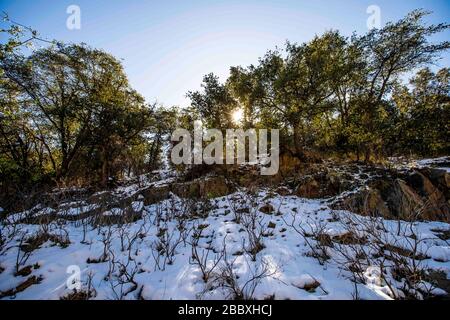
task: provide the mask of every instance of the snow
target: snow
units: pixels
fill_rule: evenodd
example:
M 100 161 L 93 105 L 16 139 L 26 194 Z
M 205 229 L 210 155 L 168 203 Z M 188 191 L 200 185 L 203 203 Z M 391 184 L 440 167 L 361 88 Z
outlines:
M 133 211 L 138 212 L 142 211 L 144 207 L 144 202 L 142 201 L 135 201 L 133 202 L 132 203 L 132 207 Z
M 317 280 L 310 275 L 308 274 L 302 274 L 302 275 L 294 277 L 293 278 L 291 282 L 294 286 L 299 288 L 302 289 L 306 286 L 309 285 L 314 284 Z
M 86 205 L 79 207 L 72 207 L 67 209 L 62 212 L 64 215 L 73 216 L 77 216 L 84 213 L 94 210 L 100 207 L 99 205 L 92 204 L 90 205 Z
M 161 170 L 152 172 L 159 180 L 153 181 L 144 175 L 141 175 L 138 182 L 130 184 L 126 186 L 120 186 L 116 188 L 113 192 L 113 194 L 119 197 L 131 196 L 136 194 L 145 189 L 152 187 L 158 187 L 166 185 L 176 181 L 176 177 L 168 175 L 170 174 Z M 159 177 L 163 177 L 160 180 Z
M 123 210 L 119 208 L 113 208 L 110 210 L 106 210 L 108 211 L 103 212 L 103 216 L 118 216 L 122 214 L 123 212 Z
M 446 262 L 450 261 L 450 247 L 448 246 L 433 246 L 429 248 L 428 249 L 427 254 L 431 256 L 434 260 L 439 261 Z
M 434 167 L 437 169 L 445 170 L 446 172 L 450 172 L 450 167 L 443 166 L 440 164 L 445 163 L 450 163 L 450 157 L 445 156 L 447 157 L 434 158 L 424 159 L 416 161 L 417 167 L 421 168 L 424 167 L 430 167 L 428 166 Z
M 421 166 L 425 166 L 434 164 L 439 163 L 446 162 L 450 160 L 450 157 L 446 156 L 442 157 L 436 158 L 430 158 L 419 160 L 416 161 L 417 164 Z
M 95 291 L 94 299 L 232 299 L 231 291 L 211 279 L 207 284 L 203 281 L 201 268 L 193 262 L 192 242 L 196 240 L 193 234 L 198 234 L 198 250 L 203 257 L 207 257 L 207 269 L 215 267 L 215 259 L 219 259 L 210 279 L 230 266 L 245 296 L 257 299 L 306 299 L 319 300 L 354 299 L 356 295 L 362 299 L 392 299 L 392 292 L 385 282 L 378 265 L 368 265 L 364 271 L 365 283 L 354 283 L 351 275 L 339 261 L 343 258 L 330 247 L 327 251 L 332 258 L 322 265 L 311 254 L 311 250 L 306 241 L 292 226 L 298 226 L 309 232 L 322 223 L 324 232 L 332 238 L 343 235 L 347 232 L 344 220 L 350 218 L 362 222 L 368 219 L 343 210 L 332 210 L 325 199 L 310 200 L 293 196 L 280 196 L 268 190 L 262 190 L 253 198 L 241 191 L 209 201 L 209 213 L 206 217 L 192 216 L 190 202 L 171 194 L 170 198 L 145 207 L 142 196 L 130 204 L 133 210 L 142 213 L 142 218 L 134 223 L 86 228 L 80 221 L 57 220 L 47 226 L 49 234 L 69 236 L 70 242 L 68 246 L 55 245 L 50 239 L 33 251 L 28 259 L 21 267 L 37 265 L 30 275 L 42 276 L 42 281 L 13 296 L 2 299 L 58 299 L 72 292 L 67 283 L 70 266 L 77 266 L 81 271 L 82 288 L 86 289 L 89 276 Z M 450 248 L 447 242 L 438 238 L 433 230 L 448 230 L 450 225 L 440 222 L 418 222 L 413 226 L 420 241 L 419 251 L 428 257 L 420 262 L 431 268 L 450 273 Z M 17 226 L 18 232 L 11 234 L 6 247 L 0 249 L 0 266 L 5 269 L 0 274 L 0 291 L 11 289 L 23 282 L 27 277 L 15 276 L 15 267 L 18 251 L 18 245 L 23 234 L 31 236 L 42 232 L 42 226 L 21 224 Z M 254 257 L 248 252 L 250 236 L 245 227 L 245 222 L 253 213 L 256 217 L 257 225 L 261 225 L 263 249 Z M 411 247 L 411 239 L 396 235 L 399 226 L 397 221 L 380 220 L 386 229 L 383 239 L 388 242 L 407 249 Z M 253 209 L 238 222 L 234 208 L 245 207 L 253 203 L 256 209 L 267 203 L 275 208 L 274 214 L 266 214 Z M 125 294 L 131 288 L 131 284 L 120 285 L 119 263 L 126 265 L 127 272 L 133 274 L 137 289 Z M 158 258 L 158 247 L 165 238 L 174 249 L 171 259 Z M 79 203 L 79 207 L 68 207 L 65 214 L 74 215 L 89 211 L 97 206 Z M 124 210 L 120 208 L 113 208 L 101 214 L 120 216 Z M 51 208 L 39 208 L 34 214 L 53 212 Z M 12 232 L 12 225 L 3 225 L 4 233 Z M 362 228 L 357 228 L 356 235 L 362 237 L 366 235 Z M 120 190 L 125 194 L 139 189 L 134 187 Z M 100 259 L 105 252 L 109 253 L 109 259 Z M 251 280 L 261 272 L 265 275 L 256 280 Z M 14 215 L 23 216 L 32 213 L 26 212 Z M 442 290 L 436 289 L 435 294 L 443 294 Z M 401 292 L 394 288 L 395 294 L 401 296 Z M 312 285 L 317 287 L 311 290 L 305 290 Z M 189 213 L 189 219 L 181 219 Z
M 450 168 L 446 165 L 450 163 L 450 156 L 443 156 L 445 157 L 432 158 L 416 159 L 412 159 L 414 160 L 409 159 L 394 157 L 388 159 L 392 166 L 399 169 L 404 169 L 419 168 L 419 169 L 427 167 L 431 167 L 436 169 L 445 170 L 446 172 L 450 172 Z

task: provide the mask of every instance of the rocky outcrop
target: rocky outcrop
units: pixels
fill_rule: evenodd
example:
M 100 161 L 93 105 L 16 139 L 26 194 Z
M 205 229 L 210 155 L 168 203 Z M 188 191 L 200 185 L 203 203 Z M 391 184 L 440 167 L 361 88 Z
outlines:
M 181 183 L 175 183 L 171 185 L 171 191 L 178 196 L 186 198 L 186 197 L 197 198 L 212 198 L 224 196 L 233 192 L 234 188 L 230 185 L 229 185 L 224 177 L 216 176 L 218 177 L 213 177 L 198 179 L 192 181 Z
M 140 191 L 139 194 L 143 197 L 143 201 L 145 205 L 149 205 L 163 200 L 168 198 L 171 190 L 170 185 L 164 185 L 160 186 L 151 186 Z
M 312 199 L 321 198 L 325 198 L 335 196 L 351 188 L 352 186 L 352 176 L 347 173 L 343 173 L 326 169 L 326 170 L 313 174 L 304 176 L 299 181 L 295 193 L 298 196 Z
M 104 191 L 95 193 L 83 200 L 78 202 L 69 202 L 57 205 L 47 213 L 43 214 L 38 214 L 42 206 L 37 207 L 20 219 L 20 222 L 31 224 L 47 223 L 56 219 L 61 219 L 73 221 L 80 220 L 89 217 L 95 217 L 94 222 L 101 224 L 109 224 L 129 222 L 135 221 L 141 217 L 142 211 L 137 204 L 141 203 L 145 206 L 160 202 L 165 199 L 169 198 L 171 193 L 184 198 L 200 198 L 207 199 L 224 196 L 234 192 L 234 188 L 230 185 L 224 177 L 216 176 L 201 178 L 186 182 L 176 182 L 158 185 L 153 185 L 142 188 L 135 192 L 126 196 L 109 191 Z M 109 214 L 105 216 L 103 213 L 108 211 L 117 211 L 117 214 Z
M 346 209 L 360 214 L 380 216 L 387 218 L 397 218 L 405 220 L 423 220 L 450 221 L 450 204 L 448 196 L 448 186 L 446 182 L 449 178 L 449 174 L 442 170 L 426 168 L 427 169 L 414 170 L 399 177 L 384 176 L 370 183 L 367 188 L 348 197 L 337 203 L 336 207 L 340 209 Z
M 421 214 L 425 207 L 424 201 L 422 201 L 421 197 L 417 194 L 416 190 L 409 186 L 404 181 L 400 179 L 395 179 L 392 192 L 387 198 L 388 204 L 396 216 L 406 220 L 415 220 L 415 217 Z
M 338 205 L 337 208 L 341 209 L 345 209 L 362 214 L 379 216 L 386 217 L 390 217 L 390 211 L 385 202 L 381 196 L 380 191 L 376 189 L 369 189 L 358 193 L 346 199 L 343 203 Z
M 440 190 L 441 190 L 445 198 L 448 200 L 450 199 L 450 175 L 446 170 L 438 169 L 423 169 L 422 172 L 429 177 L 430 181 Z
M 149 205 L 168 198 L 171 192 L 180 197 L 187 198 L 211 198 L 224 196 L 233 192 L 234 188 L 229 185 L 224 177 L 210 177 L 206 178 L 198 179 L 186 182 L 179 182 L 165 185 L 153 186 L 140 190 L 137 194 L 142 196 L 145 205 Z
M 295 192 L 296 195 L 300 197 L 311 198 L 321 198 L 323 194 L 323 193 L 318 181 L 314 178 L 314 177 L 310 176 L 309 177 L 305 177 L 300 183 Z

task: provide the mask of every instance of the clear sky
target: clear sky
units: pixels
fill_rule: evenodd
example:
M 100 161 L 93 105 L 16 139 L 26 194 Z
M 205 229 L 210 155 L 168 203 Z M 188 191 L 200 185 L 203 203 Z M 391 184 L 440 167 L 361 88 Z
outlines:
M 0 0 L 0 9 L 8 13 L 12 19 L 37 29 L 42 36 L 67 42 L 84 42 L 94 47 L 101 48 L 122 60 L 131 83 L 149 102 L 157 101 L 164 104 L 185 106 L 189 101 L 185 98 L 186 91 L 198 89 L 204 74 L 215 72 L 223 81 L 227 77 L 230 66 L 241 65 L 246 66 L 253 63 L 269 49 L 283 45 L 286 41 L 303 42 L 329 29 L 338 29 L 345 35 L 350 35 L 353 30 L 360 34 L 367 32 L 366 20 L 369 16 L 366 11 L 369 5 L 378 5 L 381 10 L 381 23 L 399 19 L 414 8 L 423 8 L 434 12 L 428 19 L 430 23 L 450 22 L 450 0 L 444 0 L 300 0 L 229 0 L 223 1 L 215 0 L 156 0 L 150 1 L 86 0 L 32 0 Z M 81 8 L 81 30 L 70 30 L 66 27 L 67 7 L 74 4 Z M 450 55 L 446 54 L 439 66 L 450 66 Z M 450 39 L 450 32 L 445 32 L 437 40 Z

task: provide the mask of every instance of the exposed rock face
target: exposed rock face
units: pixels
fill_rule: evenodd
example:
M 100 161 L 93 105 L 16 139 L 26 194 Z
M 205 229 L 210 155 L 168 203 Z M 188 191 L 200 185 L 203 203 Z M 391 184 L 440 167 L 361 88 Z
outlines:
M 390 206 L 391 210 L 396 216 L 406 220 L 411 220 L 417 216 L 421 214 L 422 210 L 425 208 L 424 203 L 419 195 L 415 191 L 414 189 L 407 185 L 404 181 L 400 179 L 395 179 L 392 192 L 387 198 L 388 206 Z
M 382 216 L 386 218 L 399 218 L 405 220 L 425 220 L 450 221 L 450 208 L 448 194 L 448 187 L 445 182 L 449 179 L 448 174 L 442 170 L 432 169 L 426 169 L 416 170 L 402 177 L 383 177 L 369 184 L 368 189 L 362 191 L 347 198 L 341 203 L 336 206 L 342 209 L 348 209 L 360 214 L 369 215 Z
M 183 183 L 176 183 L 171 186 L 171 191 L 175 194 L 181 197 L 206 198 L 212 198 L 224 196 L 231 193 L 234 189 L 229 185 L 224 177 L 211 177 L 204 179 L 199 179 Z
M 299 197 L 312 198 L 310 199 L 331 197 L 339 194 L 345 191 L 350 189 L 352 185 L 352 177 L 347 174 L 329 170 L 325 170 L 311 175 L 308 175 L 301 179 L 295 192 Z
M 319 183 L 318 182 L 314 177 L 306 177 L 300 184 L 297 189 L 295 193 L 300 197 L 311 198 L 320 198 L 322 194 Z
M 292 194 L 292 192 L 287 188 L 283 186 L 282 186 L 278 188 L 274 191 L 278 194 L 282 196 L 287 196 Z
M 224 196 L 234 191 L 234 189 L 229 185 L 224 177 L 216 177 L 212 178 L 206 179 L 199 181 L 199 196 L 205 196 L 208 198 L 212 198 Z
M 445 198 L 448 200 L 450 199 L 450 174 L 444 170 L 440 169 L 430 169 L 426 168 L 421 170 L 422 173 L 428 177 L 433 184 L 435 186 L 440 190 L 441 190 Z
M 83 202 L 85 204 L 76 203 L 57 206 L 48 213 L 35 216 L 33 215 L 34 211 L 39 211 L 41 207 L 37 207 L 32 213 L 30 210 L 30 217 L 26 217 L 22 219 L 24 223 L 34 224 L 35 223 L 47 223 L 58 218 L 75 221 L 92 216 L 96 217 L 95 222 L 101 224 L 108 224 L 130 222 L 135 221 L 141 217 L 142 213 L 142 209 L 138 206 L 136 202 L 142 202 L 144 206 L 153 204 L 169 198 L 171 192 L 181 197 L 198 198 L 212 198 L 224 196 L 233 192 L 234 188 L 229 185 L 224 177 L 212 177 L 202 178 L 183 183 L 177 182 L 143 188 L 133 194 L 125 196 L 119 196 L 110 191 L 105 191 L 96 193 L 86 198 Z M 120 214 L 103 216 L 101 214 L 106 211 L 112 209 L 121 209 Z M 82 206 L 83 210 L 76 214 L 66 214 L 65 212 Z
M 346 199 L 343 204 L 340 208 L 347 209 L 351 211 L 357 212 L 361 214 L 365 213 L 367 214 L 385 217 L 390 217 L 390 211 L 386 204 L 381 196 L 380 191 L 376 189 L 369 189 L 352 196 Z
M 139 194 L 143 196 L 143 200 L 145 205 L 149 205 L 168 198 L 169 196 L 170 190 L 170 186 L 168 185 L 164 185 L 162 186 L 158 186 L 156 187 L 152 186 L 143 190 L 141 190 Z
M 432 183 L 430 179 L 420 172 L 416 171 L 409 177 L 408 182 L 417 192 L 420 197 L 426 201 L 426 210 L 424 210 L 424 215 L 428 216 L 429 215 L 433 216 L 436 212 L 437 213 L 441 212 L 443 216 L 448 216 L 450 213 L 450 209 L 445 197 L 443 193 Z M 448 186 L 441 183 L 440 187 L 448 194 Z M 437 170 L 435 169 L 430 169 L 427 173 L 429 174 Z M 449 176 L 446 172 L 442 177 L 444 178 Z
M 227 184 L 226 179 L 222 177 L 212 177 L 204 179 L 198 179 L 188 182 L 176 183 L 159 186 L 152 186 L 140 191 L 139 194 L 143 196 L 144 205 L 152 204 L 168 198 L 171 191 L 178 196 L 186 198 L 186 197 L 199 198 L 211 198 L 223 196 L 233 192 L 233 188 Z
M 113 192 L 107 191 L 101 191 L 103 192 L 99 192 L 95 193 L 88 197 L 87 202 L 91 204 L 107 203 L 108 202 L 113 198 L 112 193 Z

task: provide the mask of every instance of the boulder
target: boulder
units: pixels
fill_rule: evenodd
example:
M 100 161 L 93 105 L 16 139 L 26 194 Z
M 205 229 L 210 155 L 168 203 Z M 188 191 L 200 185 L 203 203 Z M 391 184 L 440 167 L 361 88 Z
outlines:
M 278 194 L 282 196 L 288 196 L 292 194 L 292 192 L 286 187 L 282 186 L 280 187 L 279 187 L 274 191 Z
M 144 205 L 148 205 L 153 204 L 168 198 L 171 190 L 169 185 L 165 185 L 161 186 L 152 186 L 148 188 L 141 190 L 138 196 L 142 194 L 143 198 Z
M 431 169 L 422 173 L 418 171 L 413 172 L 409 177 L 409 183 L 417 192 L 423 200 L 425 204 L 423 208 L 423 215 L 426 216 L 440 215 L 444 218 L 450 216 L 450 209 L 444 194 L 438 187 L 440 187 L 443 191 L 448 193 L 448 188 L 445 181 L 446 172 L 440 173 L 436 171 L 443 171 L 441 170 Z M 432 182 L 425 174 L 429 176 L 434 176 L 436 187 Z
M 324 171 L 319 172 L 303 177 L 300 181 L 295 192 L 295 194 L 301 197 L 313 199 L 320 198 L 330 197 L 335 196 L 343 192 L 352 188 L 352 177 L 347 174 L 325 169 Z
M 369 189 L 348 198 L 341 204 L 339 208 L 347 210 L 358 213 L 364 215 L 377 216 L 381 216 L 386 218 L 390 216 L 390 211 L 386 204 L 382 198 L 379 190 L 375 189 Z
M 234 189 L 230 187 L 224 177 L 214 177 L 206 179 L 199 181 L 199 192 L 201 197 L 213 198 L 220 197 L 230 194 Z
M 95 204 L 108 203 L 113 197 L 111 192 L 109 191 L 100 191 L 102 192 L 97 192 L 91 195 L 87 200 L 88 203 L 91 204 Z
M 218 177 L 212 177 L 201 179 L 197 179 L 192 181 L 181 183 L 176 183 L 171 186 L 171 189 L 173 193 L 181 197 L 200 198 L 214 198 L 224 196 L 229 194 L 233 192 L 234 188 L 229 185 L 224 177 Z
M 389 195 L 387 200 L 394 216 L 406 220 L 416 220 L 420 215 L 424 207 L 424 203 L 419 195 L 409 186 L 404 181 L 400 179 L 396 179 L 393 188 L 393 192 Z
M 408 178 L 408 184 L 415 189 L 419 193 L 421 197 L 425 197 L 435 202 L 439 202 L 445 200 L 441 191 L 436 187 L 433 184 L 425 175 L 418 171 L 414 171 Z
M 200 192 L 199 185 L 197 181 L 189 181 L 191 182 L 176 183 L 172 184 L 171 187 L 171 191 L 176 195 L 182 198 L 199 198 L 200 196 Z
M 429 168 L 425 168 L 420 170 L 420 172 L 430 180 L 434 186 L 436 186 L 442 193 L 447 201 L 449 201 L 450 199 L 450 175 L 447 171 L 442 169 Z
M 300 197 L 309 198 L 313 199 L 316 198 L 320 198 L 321 196 L 319 183 L 312 177 L 306 177 L 300 184 L 295 192 L 296 195 Z
M 445 184 L 445 173 L 433 171 L 436 169 L 429 169 L 422 171 L 414 171 L 401 177 L 384 176 L 373 182 L 368 185 L 368 190 L 363 190 L 348 197 L 334 207 L 350 210 L 363 215 L 376 215 L 390 218 L 408 220 L 419 220 L 450 221 L 450 206 L 444 194 L 449 191 Z

